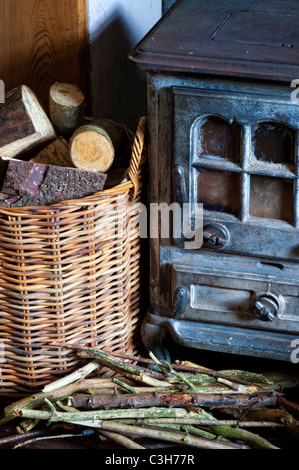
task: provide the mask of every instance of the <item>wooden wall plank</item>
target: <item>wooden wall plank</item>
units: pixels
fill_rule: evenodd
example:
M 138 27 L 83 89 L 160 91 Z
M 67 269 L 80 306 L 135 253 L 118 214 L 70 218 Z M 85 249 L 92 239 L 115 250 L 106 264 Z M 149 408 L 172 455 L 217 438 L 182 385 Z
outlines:
M 21 84 L 26 84 L 34 90 L 47 110 L 48 108 L 48 94 L 50 86 L 57 81 L 74 83 L 86 91 L 87 27 L 86 0 L 0 0 L 0 78 L 4 81 L 6 91 Z

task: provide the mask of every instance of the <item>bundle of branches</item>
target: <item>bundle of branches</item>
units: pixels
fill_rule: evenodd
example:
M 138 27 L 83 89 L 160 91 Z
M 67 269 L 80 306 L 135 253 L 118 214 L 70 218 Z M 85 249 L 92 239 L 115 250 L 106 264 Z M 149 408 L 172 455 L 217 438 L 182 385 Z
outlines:
M 147 439 L 161 441 L 165 443 L 209 449 L 243 449 L 260 448 L 275 449 L 279 448 L 263 436 L 263 430 L 276 427 L 298 431 L 299 405 L 285 399 L 281 392 L 281 386 L 290 387 L 299 384 L 299 376 L 288 377 L 281 373 L 260 374 L 238 370 L 224 371 L 216 371 L 185 361 L 172 364 L 165 361 L 160 361 L 150 352 L 150 359 L 108 353 L 97 349 L 55 343 L 56 346 L 76 349 L 81 358 L 87 359 L 87 363 L 73 373 L 48 385 L 39 393 L 20 400 L 6 407 L 4 411 L 5 415 L 0 424 L 4 424 L 15 418 L 22 418 L 17 430 L 23 437 L 39 422 L 44 420 L 48 425 L 52 423 L 62 423 L 84 429 L 92 429 L 109 439 L 130 449 L 144 449 L 140 442 Z M 116 374 L 108 379 L 87 376 L 103 366 L 112 369 Z

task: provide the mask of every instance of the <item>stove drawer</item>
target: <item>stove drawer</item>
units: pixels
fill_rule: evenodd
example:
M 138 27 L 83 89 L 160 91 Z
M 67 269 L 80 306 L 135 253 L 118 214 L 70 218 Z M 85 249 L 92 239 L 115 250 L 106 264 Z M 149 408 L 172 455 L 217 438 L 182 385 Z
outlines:
M 298 333 L 299 325 L 298 285 L 296 285 L 287 278 L 280 277 L 279 280 L 272 277 L 228 270 L 209 267 L 198 267 L 174 264 L 172 268 L 172 296 L 173 302 L 172 309 L 174 317 L 189 320 L 195 320 L 201 322 L 276 331 Z

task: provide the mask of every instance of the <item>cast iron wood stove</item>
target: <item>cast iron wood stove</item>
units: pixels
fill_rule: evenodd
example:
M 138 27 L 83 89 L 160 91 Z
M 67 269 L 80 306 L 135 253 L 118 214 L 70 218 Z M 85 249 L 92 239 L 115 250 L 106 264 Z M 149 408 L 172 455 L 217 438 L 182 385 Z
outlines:
M 203 203 L 203 246 L 199 249 L 186 249 L 183 237 L 160 237 L 150 240 L 150 306 L 142 327 L 144 345 L 160 357 L 168 357 L 165 339 L 169 333 L 177 344 L 193 348 L 290 361 L 294 340 L 299 340 L 298 273 L 299 240 L 298 153 L 299 105 L 293 80 L 299 79 L 299 4 L 297 0 L 242 0 L 180 0 L 136 47 L 129 57 L 147 71 L 149 132 L 150 203 L 188 203 L 195 222 L 197 203 Z

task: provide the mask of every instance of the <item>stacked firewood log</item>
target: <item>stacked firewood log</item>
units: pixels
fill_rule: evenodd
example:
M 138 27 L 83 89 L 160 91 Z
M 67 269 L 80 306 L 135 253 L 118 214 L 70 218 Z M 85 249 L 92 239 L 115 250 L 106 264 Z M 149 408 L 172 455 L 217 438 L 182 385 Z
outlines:
M 77 86 L 67 83 L 54 83 L 49 90 L 49 113 L 44 110 L 34 92 L 26 85 L 18 86 L 6 94 L 4 103 L 0 105 L 0 206 L 11 207 L 47 205 L 71 199 L 78 199 L 95 193 L 120 182 L 125 178 L 130 149 L 126 140 L 127 134 L 125 126 L 108 119 L 85 116 L 86 103 L 84 94 Z

